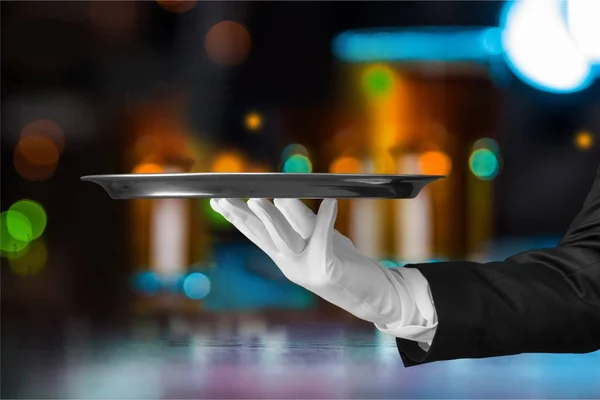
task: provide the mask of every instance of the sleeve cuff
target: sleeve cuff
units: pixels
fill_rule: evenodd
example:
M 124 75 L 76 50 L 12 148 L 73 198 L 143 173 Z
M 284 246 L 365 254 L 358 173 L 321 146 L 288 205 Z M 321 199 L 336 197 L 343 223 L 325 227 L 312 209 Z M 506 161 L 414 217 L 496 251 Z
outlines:
M 416 342 L 422 350 L 428 350 L 436 331 L 438 323 L 436 314 L 428 282 L 418 269 L 410 269 L 401 267 L 393 270 L 405 280 L 407 289 L 411 292 L 409 298 L 414 300 L 416 308 L 403 304 L 403 313 L 412 311 L 414 315 L 409 319 L 411 325 L 406 325 L 401 321 L 390 324 L 375 324 L 376 328 L 382 332 L 396 337 Z

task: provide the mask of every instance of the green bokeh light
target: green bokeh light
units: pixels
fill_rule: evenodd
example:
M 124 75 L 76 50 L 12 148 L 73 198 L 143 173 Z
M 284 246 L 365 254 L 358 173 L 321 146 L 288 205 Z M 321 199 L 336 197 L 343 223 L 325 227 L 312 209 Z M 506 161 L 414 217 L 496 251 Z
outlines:
M 43 270 L 47 262 L 48 255 L 46 245 L 41 238 L 30 243 L 28 252 L 21 257 L 15 258 L 11 258 L 9 262 L 11 268 L 14 273 L 20 276 L 28 276 L 36 274 Z
M 10 235 L 15 239 L 24 242 L 29 242 L 33 240 L 32 229 L 32 225 L 27 217 L 20 212 L 16 211 L 11 208 L 7 213 L 6 217 L 7 229 Z
M 294 155 L 301 155 L 307 157 L 308 157 L 308 152 L 306 148 L 300 144 L 296 143 L 295 143 L 288 145 L 284 148 L 282 152 L 281 157 L 282 160 L 286 160 L 293 156 Z
M 499 164 L 497 156 L 490 150 L 486 149 L 478 149 L 473 152 L 469 160 L 470 169 L 474 175 L 483 180 L 491 180 L 495 178 L 499 169 Z
M 206 218 L 207 222 L 214 228 L 218 228 L 220 229 L 227 228 L 231 228 L 232 226 L 229 221 L 220 214 L 214 210 L 212 208 L 210 204 L 210 199 L 200 199 L 200 207 L 201 211 Z
M 0 214 L 0 250 L 2 250 L 2 254 L 10 258 L 18 257 L 26 248 L 29 242 L 27 241 L 20 240 L 12 236 L 8 228 L 8 212 L 4 212 Z M 22 219 L 18 218 L 16 214 L 11 217 L 15 220 L 12 225 L 17 225 L 16 221 L 19 220 L 20 221 L 19 225 L 24 224 Z M 27 225 L 25 223 L 25 231 Z
M 9 230 L 14 237 L 23 241 L 23 236 L 26 232 L 22 230 L 23 228 L 17 218 L 14 225 L 13 227 L 13 219 L 12 215 L 14 211 L 24 216 L 29 221 L 31 238 L 28 241 L 34 240 L 40 237 L 43 233 L 47 224 L 47 216 L 43 207 L 38 203 L 32 200 L 21 200 L 12 205 L 9 209 L 8 214 L 8 226 Z
M 381 66 L 380 68 L 372 68 L 366 71 L 363 78 L 363 84 L 365 89 L 368 94 L 375 97 L 379 97 L 384 96 L 390 92 L 392 88 L 393 80 L 393 76 L 390 70 Z
M 293 155 L 286 160 L 283 167 L 283 172 L 290 173 L 308 173 L 312 172 L 312 165 L 310 161 L 307 157 L 300 155 Z

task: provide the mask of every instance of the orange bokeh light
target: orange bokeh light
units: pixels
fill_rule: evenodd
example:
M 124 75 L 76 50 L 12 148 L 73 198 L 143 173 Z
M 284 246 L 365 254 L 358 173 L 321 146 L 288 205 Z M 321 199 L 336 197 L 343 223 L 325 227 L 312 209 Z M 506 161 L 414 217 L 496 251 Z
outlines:
M 395 174 L 397 171 L 397 167 L 396 162 L 389 152 L 385 151 L 376 151 L 372 159 L 373 163 L 372 165 L 373 173 L 380 174 Z
M 591 148 L 593 144 L 594 140 L 593 136 L 590 132 L 586 131 L 581 131 L 575 135 L 575 144 L 578 149 L 583 150 L 587 150 Z
M 250 51 L 251 45 L 251 40 L 250 35 L 246 28 L 237 22 L 231 21 L 223 21 L 212 26 L 206 35 L 205 40 L 205 49 L 208 56 L 213 62 L 223 66 L 233 66 L 241 64 L 247 57 Z
M 59 150 L 53 141 L 47 137 L 39 136 L 27 136 L 20 140 L 17 146 L 17 150 L 29 164 L 45 166 L 56 164 L 59 158 Z
M 212 171 L 220 173 L 235 172 L 243 172 L 244 168 L 244 162 L 242 158 L 238 155 L 234 153 L 225 153 L 218 156 L 214 161 L 212 167 Z
M 246 114 L 245 121 L 245 125 L 247 129 L 251 131 L 255 131 L 259 130 L 262 126 L 262 117 L 257 113 L 253 112 Z
M 450 174 L 452 167 L 452 162 L 449 156 L 443 152 L 439 151 L 430 151 L 422 154 L 419 158 L 419 169 L 422 174 L 429 175 L 446 175 Z
M 138 165 L 133 169 L 132 173 L 137 174 L 155 174 L 164 172 L 164 170 L 160 165 L 153 163 L 142 163 Z
M 37 119 L 28 124 L 22 129 L 20 138 L 22 140 L 31 137 L 43 137 L 48 139 L 53 142 L 59 153 L 62 154 L 65 144 L 65 140 L 63 132 L 59 125 L 47 119 Z
M 333 161 L 330 166 L 329 171 L 330 173 L 345 174 L 357 174 L 362 172 L 362 163 L 357 159 L 353 157 L 340 157 Z
M 15 168 L 21 177 L 30 181 L 43 181 L 52 177 L 56 171 L 57 163 L 47 165 L 30 163 L 23 155 L 20 150 L 19 145 L 15 150 L 13 159 Z
M 163 8 L 168 11 L 175 13 L 183 13 L 188 11 L 192 9 L 196 4 L 196 0 L 157 0 L 157 3 Z

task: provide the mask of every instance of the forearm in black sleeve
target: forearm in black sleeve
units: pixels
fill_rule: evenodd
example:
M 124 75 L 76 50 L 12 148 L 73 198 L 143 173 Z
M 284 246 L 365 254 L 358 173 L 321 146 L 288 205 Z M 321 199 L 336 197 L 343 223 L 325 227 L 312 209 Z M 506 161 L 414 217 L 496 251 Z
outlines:
M 416 342 L 402 339 L 395 340 L 406 367 L 434 361 L 467 358 L 477 358 L 526 353 L 586 353 L 600 349 L 600 169 L 581 210 L 556 248 L 529 251 L 517 254 L 503 261 L 480 264 L 473 262 L 455 262 L 412 264 L 405 267 L 419 269 L 428 281 L 438 317 L 438 328 L 428 352 L 423 351 Z

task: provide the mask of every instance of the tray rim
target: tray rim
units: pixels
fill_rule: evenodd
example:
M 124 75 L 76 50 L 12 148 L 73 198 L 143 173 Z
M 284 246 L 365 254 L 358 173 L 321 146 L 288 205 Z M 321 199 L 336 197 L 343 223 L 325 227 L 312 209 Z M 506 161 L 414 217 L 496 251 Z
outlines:
M 404 174 L 372 174 L 368 173 L 350 174 L 326 173 L 292 173 L 276 172 L 272 173 L 256 172 L 241 173 L 235 172 L 228 173 L 202 172 L 197 173 L 163 173 L 141 174 L 109 174 L 85 175 L 80 178 L 83 181 L 92 181 L 95 179 L 146 179 L 160 177 L 191 177 L 216 176 L 247 176 L 251 175 L 258 176 L 286 176 L 325 177 L 358 178 L 393 178 L 428 179 L 440 179 L 447 178 L 447 175 Z

